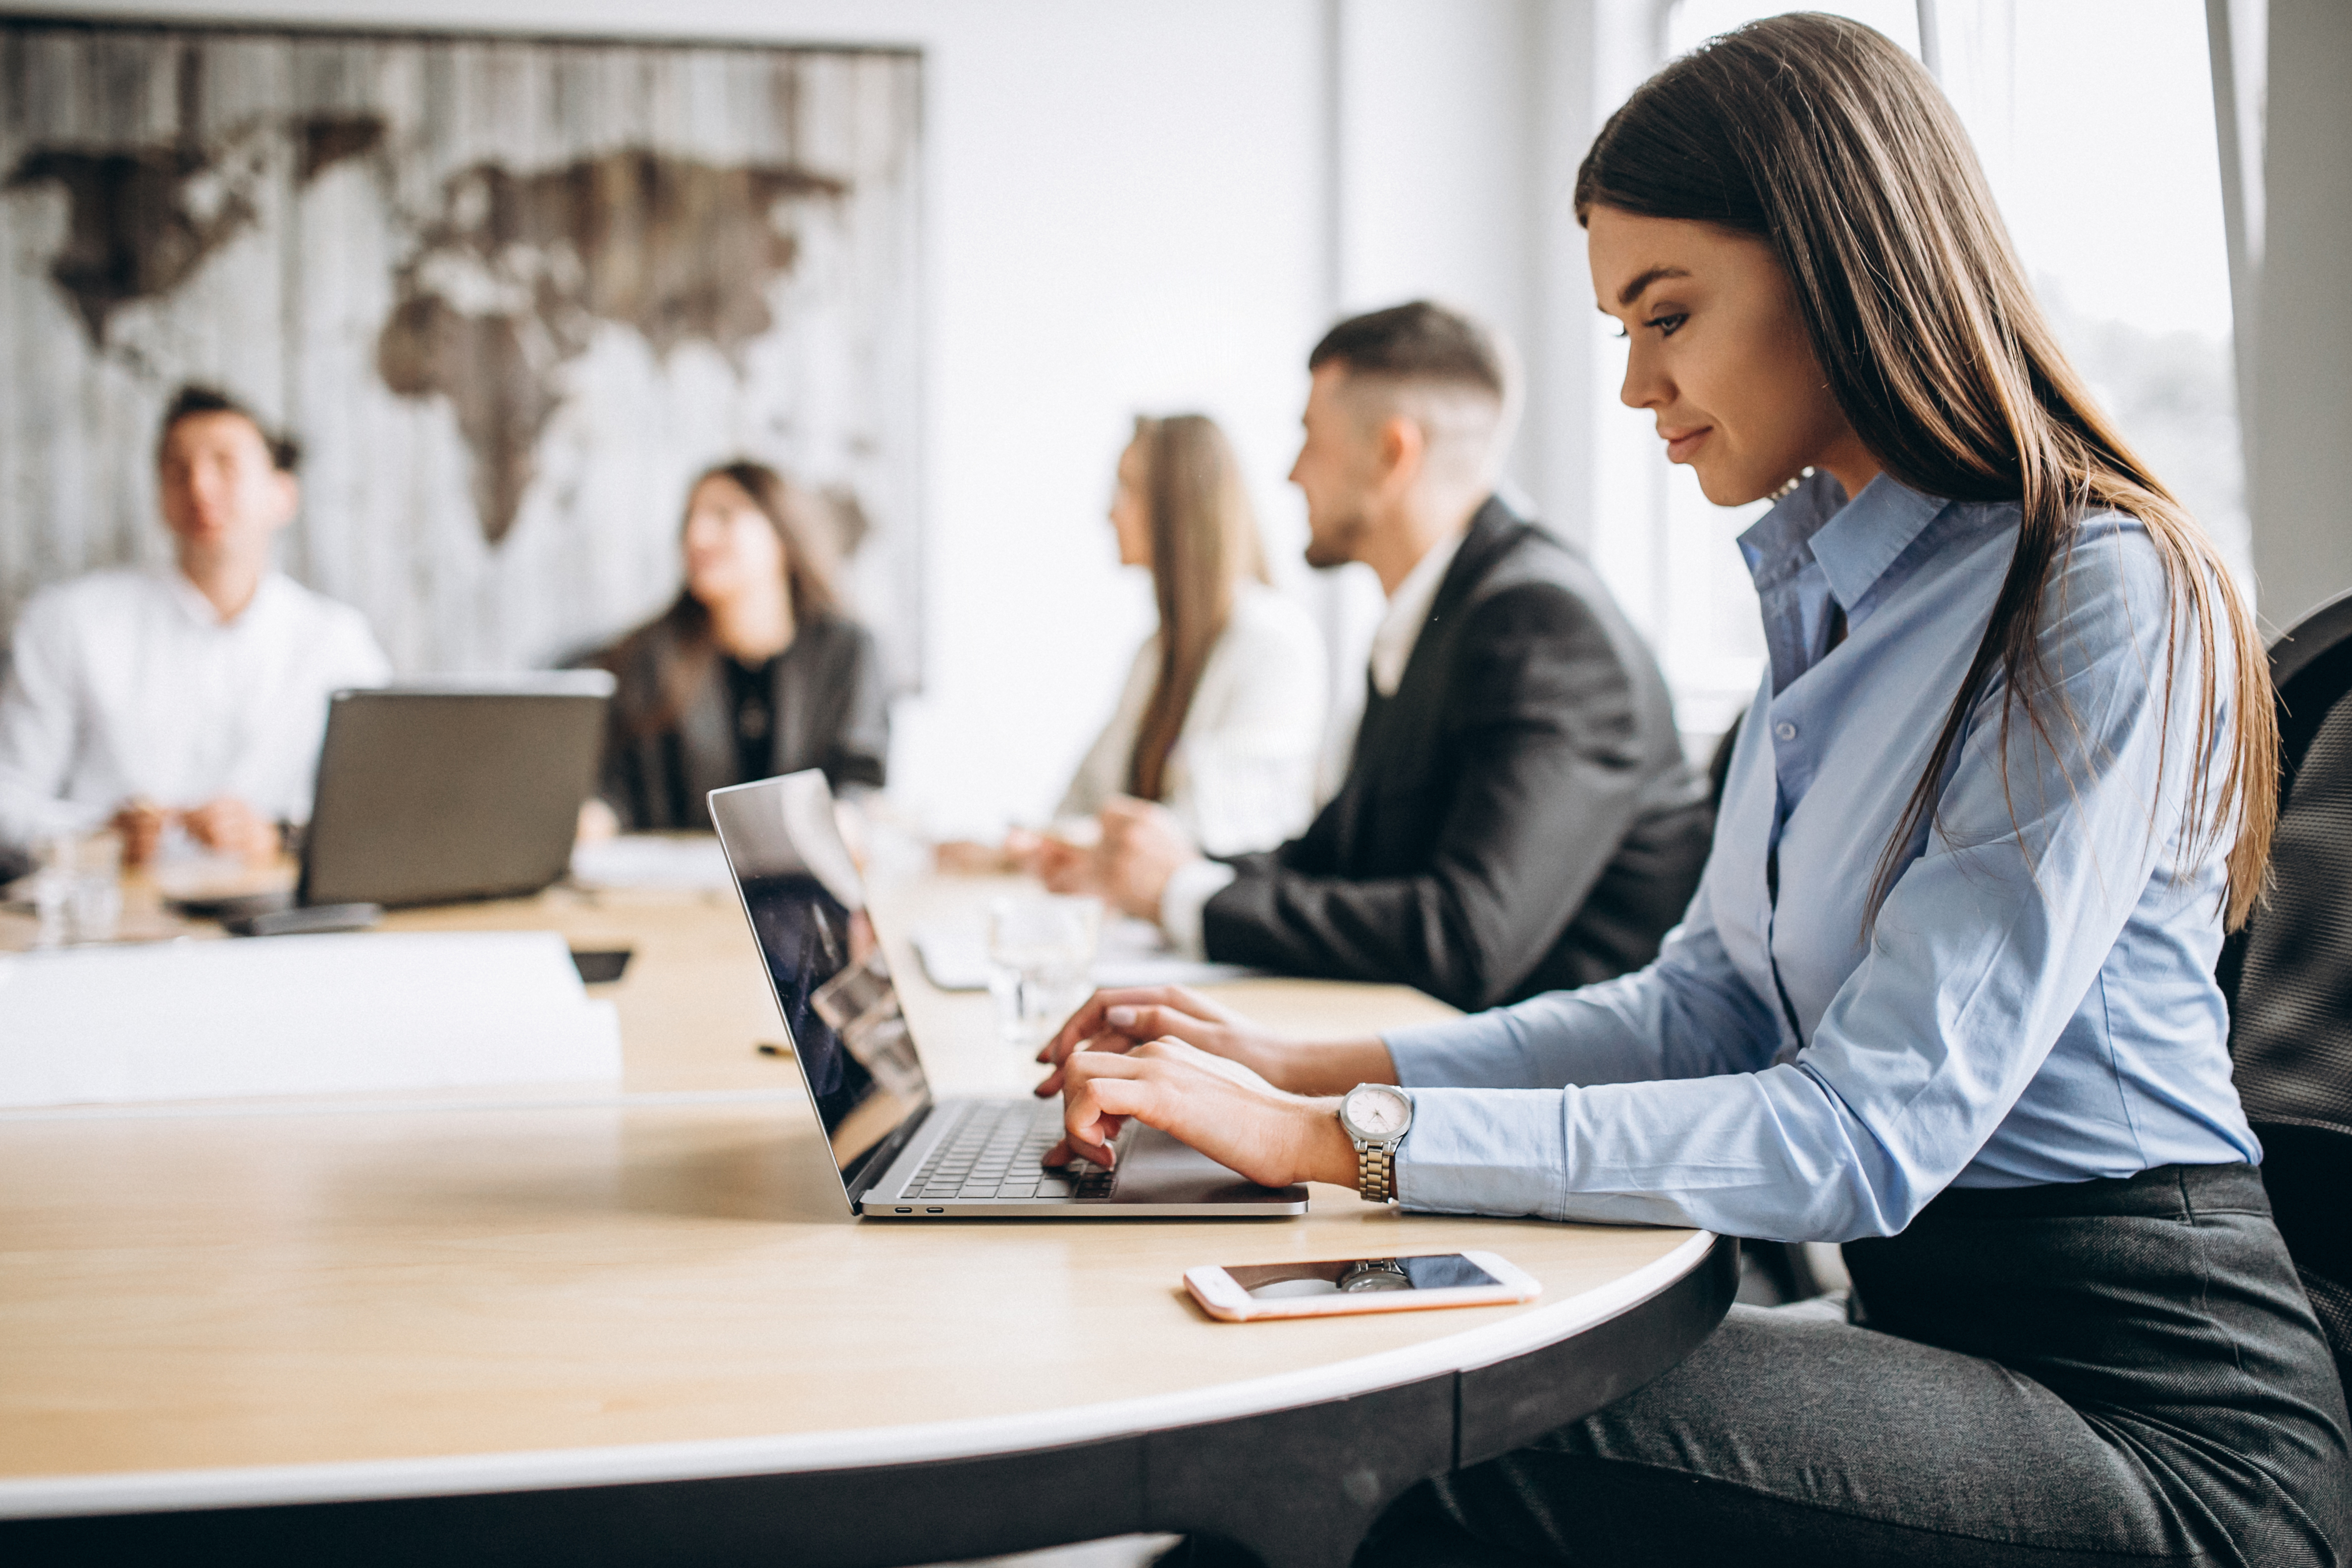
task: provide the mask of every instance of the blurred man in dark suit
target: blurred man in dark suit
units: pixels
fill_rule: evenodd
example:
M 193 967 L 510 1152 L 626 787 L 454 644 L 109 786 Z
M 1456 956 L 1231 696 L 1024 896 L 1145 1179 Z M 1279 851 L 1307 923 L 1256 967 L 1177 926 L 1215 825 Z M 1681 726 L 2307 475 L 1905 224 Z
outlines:
M 1181 951 L 1292 974 L 1410 984 L 1465 1009 L 1610 978 L 1648 963 L 1695 889 L 1711 832 L 1704 784 L 1685 763 L 1659 667 L 1586 558 L 1494 496 L 1512 405 L 1500 347 L 1476 322 L 1423 301 L 1343 321 L 1313 351 L 1304 445 L 1291 476 L 1308 501 L 1310 565 L 1365 563 L 1378 574 L 1390 605 L 1372 643 L 1364 710 L 1344 782 L 1303 836 L 1270 852 L 1221 860 L 1202 858 L 1160 808 L 1122 799 L 1104 810 L 1101 844 L 1049 868 L 1050 881 L 1099 891 L 1130 912 L 1159 920 Z

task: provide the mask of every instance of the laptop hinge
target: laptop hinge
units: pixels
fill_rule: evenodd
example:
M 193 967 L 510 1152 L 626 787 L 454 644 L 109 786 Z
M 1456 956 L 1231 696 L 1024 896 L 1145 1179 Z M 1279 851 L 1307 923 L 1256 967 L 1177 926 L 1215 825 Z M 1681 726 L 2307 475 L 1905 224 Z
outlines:
M 899 1154 L 928 1122 L 938 1106 L 936 1100 L 925 1106 L 920 1113 L 906 1120 L 884 1141 L 867 1152 L 846 1186 L 853 1213 L 862 1213 L 863 1199 L 890 1169 Z

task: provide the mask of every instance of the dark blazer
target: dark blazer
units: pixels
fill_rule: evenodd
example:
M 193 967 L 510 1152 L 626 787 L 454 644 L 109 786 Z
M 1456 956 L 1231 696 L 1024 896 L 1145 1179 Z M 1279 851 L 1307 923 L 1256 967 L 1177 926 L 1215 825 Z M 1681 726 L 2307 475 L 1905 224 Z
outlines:
M 1346 782 L 1302 836 L 1270 852 L 1234 858 L 1238 875 L 1202 910 L 1207 956 L 1292 974 L 1409 984 L 1460 1007 L 1477 1008 L 1609 978 L 1648 963 L 1695 890 L 1712 832 L 1704 784 L 1685 761 L 1665 686 L 1655 661 L 1583 554 L 1490 499 L 1478 512 L 1446 574 L 1393 699 L 1370 690 Z
M 614 673 L 616 683 L 598 791 L 629 829 L 710 829 L 706 796 L 710 790 L 749 781 L 740 775 L 731 703 L 722 666 L 710 659 L 671 722 L 659 722 L 668 701 L 667 686 L 688 659 L 677 631 L 665 622 L 655 622 L 589 661 Z M 854 622 L 826 616 L 803 623 L 778 665 L 772 689 L 772 755 L 768 776 L 821 767 L 834 789 L 883 784 L 887 744 L 887 691 L 872 635 Z

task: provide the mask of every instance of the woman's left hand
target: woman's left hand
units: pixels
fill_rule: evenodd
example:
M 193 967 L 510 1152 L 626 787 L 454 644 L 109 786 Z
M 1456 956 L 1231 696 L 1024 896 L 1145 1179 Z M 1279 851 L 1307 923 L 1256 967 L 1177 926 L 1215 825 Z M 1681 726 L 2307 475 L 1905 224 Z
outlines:
M 1150 1041 L 1126 1052 L 1080 1051 L 1063 1064 L 1066 1139 L 1045 1156 L 1050 1166 L 1082 1158 L 1107 1168 L 1115 1163 L 1110 1144 L 1129 1118 L 1157 1128 L 1255 1183 L 1277 1187 L 1306 1180 L 1355 1186 L 1359 1165 L 1351 1142 L 1338 1123 L 1336 1099 L 1310 1099 L 1282 1092 L 1246 1068 L 1171 1037 Z

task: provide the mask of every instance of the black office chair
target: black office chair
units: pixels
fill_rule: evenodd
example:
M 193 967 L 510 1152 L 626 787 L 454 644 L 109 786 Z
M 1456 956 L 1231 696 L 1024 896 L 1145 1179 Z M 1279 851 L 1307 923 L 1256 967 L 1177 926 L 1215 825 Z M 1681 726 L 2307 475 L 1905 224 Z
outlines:
M 2231 1005 L 2233 1073 L 2245 1110 L 2265 1149 L 2263 1176 L 2277 1220 L 2347 1385 L 2352 1385 L 2352 1227 L 2344 1223 L 2346 1194 L 2352 1194 L 2352 592 L 2326 603 L 2278 641 L 2269 655 L 2283 737 L 2282 805 L 2272 861 L 2273 888 L 2247 927 L 2227 944 L 2217 975 Z

